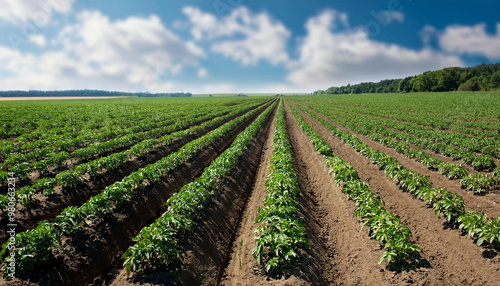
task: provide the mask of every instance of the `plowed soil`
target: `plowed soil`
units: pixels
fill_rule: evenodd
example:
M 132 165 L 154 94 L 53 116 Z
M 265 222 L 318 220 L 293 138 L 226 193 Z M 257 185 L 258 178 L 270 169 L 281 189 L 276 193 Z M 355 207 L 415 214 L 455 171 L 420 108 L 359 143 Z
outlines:
M 276 109 L 270 114 L 238 164 L 227 177 L 217 182 L 217 190 L 196 218 L 197 224 L 191 233 L 182 238 L 181 249 L 185 258 L 183 262 L 177 261 L 160 272 L 128 275 L 122 266 L 121 254 L 133 243 L 132 238 L 144 227 L 150 224 L 165 211 L 164 202 L 185 184 L 196 179 L 210 163 L 228 147 L 234 139 L 257 115 L 246 121 L 220 141 L 203 151 L 200 156 L 168 174 L 163 183 L 150 188 L 134 198 L 127 208 L 104 219 L 97 219 L 77 237 L 65 239 L 65 252 L 47 269 L 39 270 L 28 280 L 13 280 L 11 285 L 281 285 L 500 285 L 500 251 L 488 245 L 478 247 L 475 241 L 447 222 L 441 215 L 435 215 L 434 210 L 408 193 L 402 191 L 397 184 L 362 155 L 336 137 L 324 126 L 299 109 L 306 122 L 311 125 L 332 148 L 333 153 L 353 165 L 362 180 L 368 182 L 371 190 L 383 199 L 387 210 L 399 216 L 401 220 L 412 232 L 412 242 L 421 248 L 423 261 L 418 265 L 397 271 L 378 261 L 383 253 L 383 247 L 367 234 L 354 214 L 356 205 L 341 192 L 341 186 L 336 185 L 322 156 L 318 154 L 289 109 L 285 107 L 286 128 L 292 147 L 294 169 L 298 175 L 301 194 L 299 201 L 300 213 L 305 219 L 304 227 L 311 246 L 311 253 L 303 258 L 297 266 L 284 277 L 270 277 L 251 255 L 255 246 L 254 231 L 259 225 L 253 222 L 266 194 L 265 185 L 273 149 L 272 144 L 276 118 Z M 359 134 L 354 134 L 373 148 L 395 157 L 408 169 L 429 176 L 433 187 L 443 187 L 464 197 L 467 209 L 487 213 L 489 217 L 500 216 L 500 199 L 498 194 L 476 196 L 461 189 L 459 180 L 449 180 L 437 172 L 431 171 L 421 164 Z
M 39 193 L 34 196 L 38 202 L 27 208 L 22 207 L 18 209 L 18 213 L 16 217 L 17 223 L 16 231 L 21 232 L 35 228 L 40 221 L 45 220 L 51 221 L 65 209 L 70 206 L 78 206 L 84 203 L 91 197 L 103 191 L 109 185 L 121 180 L 125 177 L 149 164 L 152 164 L 164 157 L 175 152 L 181 147 L 191 141 L 202 136 L 235 118 L 247 112 L 247 110 L 223 121 L 198 132 L 184 137 L 168 145 L 157 148 L 148 154 L 140 157 L 135 157 L 128 161 L 126 164 L 115 170 L 100 173 L 76 187 L 62 189 L 57 187 L 55 194 L 49 197 Z M 0 233 L 0 244 L 3 244 L 8 238 L 6 230 Z M 7 222 L 6 217 L 0 221 L 1 225 L 6 226 Z
M 472 192 L 468 192 L 461 188 L 460 180 L 451 180 L 444 176 L 439 171 L 432 171 L 422 164 L 415 160 L 407 158 L 402 154 L 398 153 L 392 148 L 383 145 L 363 135 L 354 132 L 337 123 L 325 116 L 318 113 L 322 118 L 332 123 L 337 127 L 354 135 L 370 147 L 378 150 L 386 154 L 394 157 L 406 168 L 414 172 L 428 176 L 433 188 L 447 188 L 448 191 L 461 195 L 464 199 L 466 206 L 466 210 L 472 210 L 479 213 L 486 213 L 490 218 L 494 218 L 500 216 L 500 193 L 494 192 L 481 196 L 476 195 Z
M 238 134 L 246 128 L 260 113 L 260 111 L 245 120 L 221 139 L 203 150 L 196 159 L 190 161 L 166 175 L 162 183 L 157 185 L 151 186 L 132 197 L 127 207 L 121 211 L 105 218 L 93 219 L 88 227 L 78 236 L 65 239 L 62 245 L 64 252 L 57 256 L 53 264 L 47 269 L 38 269 L 32 276 L 22 280 L 17 279 L 9 281 L 9 285 L 35 285 L 39 284 L 62 285 L 74 284 L 79 285 L 100 284 L 108 279 L 112 279 L 112 269 L 122 265 L 121 255 L 132 243 L 132 238 L 144 227 L 150 224 L 165 211 L 164 205 L 167 199 L 184 185 L 200 176 L 204 169 L 231 144 Z
M 158 273 L 143 276 L 139 275 L 127 277 L 125 269 L 116 270 L 120 272 L 111 284 L 114 285 L 215 285 L 220 283 L 227 265 L 240 223 L 245 216 L 245 210 L 254 186 L 265 144 L 274 121 L 275 109 L 270 115 L 236 167 L 231 174 L 219 182 L 216 193 L 209 201 L 197 220 L 198 224 L 191 234 L 183 240 L 182 245 L 185 255 L 184 262 L 180 265 L 172 265 L 168 272 Z
M 385 208 L 399 216 L 403 224 L 410 228 L 414 243 L 423 249 L 422 255 L 428 264 L 415 269 L 411 269 L 401 273 L 393 273 L 394 277 L 390 284 L 447 285 L 500 285 L 500 258 L 498 250 L 477 246 L 472 239 L 461 234 L 459 230 L 448 227 L 443 217 L 434 215 L 433 209 L 428 207 L 425 203 L 400 190 L 398 186 L 380 170 L 367 159 L 333 135 L 322 125 L 318 123 L 305 113 L 300 112 L 308 124 L 317 130 L 333 149 L 334 153 L 351 164 L 357 171 L 361 179 L 369 183 L 371 191 L 381 196 L 385 203 Z M 386 152 L 398 158 L 383 146 L 379 146 L 374 142 L 369 142 L 370 147 Z M 401 157 L 400 163 L 406 166 L 417 162 L 404 162 Z M 367 143 L 369 139 L 359 137 Z M 493 208 L 485 208 L 492 211 L 498 211 Z M 421 165 L 422 171 L 428 170 Z M 360 282 L 364 285 L 371 285 L 368 283 Z M 416 164 L 415 169 L 420 168 Z M 479 200 L 475 204 L 480 205 Z M 441 178 L 440 182 L 445 181 Z

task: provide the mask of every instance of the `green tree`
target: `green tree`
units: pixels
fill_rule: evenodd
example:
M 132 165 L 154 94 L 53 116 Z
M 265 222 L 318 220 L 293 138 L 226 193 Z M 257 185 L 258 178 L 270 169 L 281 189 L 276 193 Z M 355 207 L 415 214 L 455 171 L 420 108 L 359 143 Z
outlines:
M 500 70 L 495 71 L 491 77 L 491 83 L 492 87 L 496 88 L 500 87 Z
M 480 82 L 477 77 L 473 77 L 460 85 L 458 90 L 461 91 L 478 91 L 482 89 L 482 87 Z

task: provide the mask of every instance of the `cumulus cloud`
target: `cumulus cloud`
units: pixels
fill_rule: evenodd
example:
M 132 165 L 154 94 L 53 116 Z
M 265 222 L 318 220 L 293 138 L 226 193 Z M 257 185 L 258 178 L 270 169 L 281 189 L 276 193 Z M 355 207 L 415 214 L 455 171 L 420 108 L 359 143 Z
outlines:
M 439 36 L 439 44 L 442 49 L 448 52 L 462 54 L 477 55 L 484 56 L 492 60 L 500 59 L 500 21 L 496 26 L 496 34 L 491 35 L 486 32 L 486 23 L 478 24 L 474 26 L 464 26 L 458 25 L 448 26 Z
M 121 21 L 111 22 L 108 17 L 96 11 L 92 12 L 85 11 L 78 16 L 79 22 L 62 30 L 59 37 L 64 49 L 76 57 L 83 63 L 87 65 L 98 65 L 104 73 L 111 75 L 126 75 L 131 82 L 138 81 L 138 77 L 143 72 L 145 67 L 155 67 L 161 70 L 165 70 L 173 74 L 177 73 L 186 65 L 197 65 L 199 59 L 204 56 L 203 50 L 191 42 L 184 42 L 164 26 L 158 16 L 152 15 L 147 18 L 131 17 Z
M 5 89 L 29 89 L 94 88 L 105 89 L 128 90 L 136 86 L 140 86 L 147 90 L 149 86 L 155 86 L 161 76 L 176 74 L 186 66 L 199 66 L 199 60 L 205 56 L 203 50 L 192 42 L 184 41 L 165 27 L 157 16 L 141 17 L 129 17 L 123 20 L 113 21 L 99 12 L 84 11 L 78 15 L 75 23 L 64 28 L 52 43 L 58 49 L 37 55 L 22 52 L 1 46 L 0 55 L 0 68 L 3 73 L 10 72 L 11 76 L 4 76 L 0 82 Z M 42 44 L 42 38 L 35 36 L 30 40 Z
M 45 47 L 46 45 L 46 39 L 44 35 L 40 34 L 34 34 L 30 35 L 28 40 L 33 43 L 40 47 Z
M 212 14 L 203 12 L 197 8 L 191 7 L 185 7 L 182 12 L 187 16 L 191 26 L 190 32 L 196 41 L 212 41 L 211 50 L 239 62 L 244 65 L 256 65 L 260 60 L 264 60 L 276 65 L 282 63 L 286 63 L 289 59 L 286 50 L 287 46 L 287 42 L 291 34 L 285 26 L 280 22 L 272 18 L 269 14 L 264 12 L 257 14 L 250 12 L 247 8 L 242 6 L 234 10 L 228 15 L 221 19 Z
M 208 75 L 208 73 L 206 69 L 204 68 L 199 68 L 197 72 L 197 76 L 200 78 L 206 78 Z
M 20 24 L 27 21 L 33 22 L 39 26 L 46 25 L 50 20 L 53 13 L 66 13 L 70 11 L 75 0 L 47 0 L 43 1 L 37 0 L 2 0 L 2 6 L 0 10 L 0 20 L 3 20 L 13 24 Z
M 426 46 L 430 44 L 431 40 L 435 39 L 437 37 L 438 33 L 437 29 L 435 27 L 428 25 L 426 25 L 419 33 L 421 38 L 423 42 Z
M 401 23 L 404 22 L 405 17 L 404 13 L 396 11 L 390 11 L 391 17 L 392 19 Z
M 298 86 L 315 88 L 321 86 L 325 87 L 342 85 L 366 81 L 376 81 L 389 78 L 399 78 L 420 73 L 423 71 L 437 69 L 449 66 L 459 66 L 463 65 L 462 61 L 457 57 L 445 55 L 428 47 L 421 50 L 414 50 L 394 44 L 383 43 L 369 37 L 363 29 L 348 29 L 347 16 L 335 10 L 327 10 L 309 19 L 305 25 L 307 33 L 299 46 L 300 57 L 293 65 L 287 78 L 289 82 Z

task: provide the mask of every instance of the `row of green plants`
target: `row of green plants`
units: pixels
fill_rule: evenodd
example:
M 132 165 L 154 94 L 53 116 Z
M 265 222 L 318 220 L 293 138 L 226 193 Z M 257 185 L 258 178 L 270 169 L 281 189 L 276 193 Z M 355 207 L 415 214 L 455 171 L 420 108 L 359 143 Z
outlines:
M 183 112 L 174 110 L 170 110 L 162 114 L 160 118 L 154 118 L 161 121 L 151 121 L 146 117 L 142 117 L 140 121 L 127 128 L 130 124 L 126 122 L 122 125 L 118 122 L 112 121 L 108 124 L 114 124 L 122 127 L 108 130 L 95 129 L 91 132 L 79 130 L 77 124 L 60 135 L 57 130 L 45 130 L 45 134 L 41 135 L 39 131 L 32 133 L 22 135 L 11 141 L 2 141 L 0 145 L 0 156 L 3 157 L 5 165 L 10 166 L 17 163 L 26 162 L 43 159 L 47 154 L 62 151 L 71 152 L 78 148 L 82 148 L 91 144 L 106 141 L 120 136 L 142 132 L 161 127 L 170 125 L 174 123 L 177 117 L 190 113 L 188 109 Z M 130 119 L 121 118 L 124 121 L 129 121 Z M 210 110 L 204 110 L 205 114 Z M 38 135 L 35 138 L 34 134 Z
M 480 194 L 494 190 L 500 185 L 500 180 L 481 173 L 475 173 L 469 174 L 465 168 L 457 164 L 442 161 L 433 157 L 420 148 L 412 149 L 409 144 L 399 141 L 394 140 L 385 136 L 386 134 L 381 135 L 372 128 L 364 128 L 366 122 L 360 121 L 353 123 L 352 119 L 344 119 L 318 108 L 317 110 L 327 115 L 334 120 L 345 127 L 365 136 L 386 146 L 393 148 L 397 152 L 402 154 L 409 158 L 414 158 L 431 170 L 438 171 L 450 179 L 461 179 L 461 183 L 462 187 L 469 191 L 473 191 L 478 194 Z M 458 151 L 469 153 L 470 162 L 463 157 L 461 158 L 477 170 L 494 170 L 498 173 L 494 160 L 488 156 L 477 156 L 473 153 L 459 149 Z M 417 141 L 406 138 L 409 142 L 417 145 Z M 407 141 L 402 138 L 405 136 L 398 136 L 399 140 Z M 451 148 L 458 149 L 453 147 L 449 146 L 446 148 Z
M 301 195 L 297 175 L 293 167 L 293 158 L 285 124 L 283 101 L 281 101 L 277 114 L 276 125 L 273 140 L 273 151 L 271 157 L 270 172 L 265 183 L 265 190 L 267 195 L 263 201 L 264 205 L 258 209 L 255 222 L 260 224 L 254 232 L 256 245 L 252 252 L 259 265 L 264 264 L 266 272 L 273 274 L 281 273 L 291 270 L 303 257 L 304 253 L 310 253 L 310 245 L 303 225 L 304 219 L 300 214 L 298 201 Z
M 120 109 L 113 105 L 101 104 L 105 102 L 88 102 L 85 104 L 72 103 L 59 101 L 58 103 L 52 102 L 49 103 L 45 102 L 21 102 L 17 103 L 11 102 L 5 104 L 0 108 L 4 117 L 0 118 L 0 137 L 5 138 L 10 138 L 15 137 L 13 143 L 17 144 L 21 144 L 42 139 L 50 138 L 55 135 L 63 135 L 63 138 L 75 138 L 69 134 L 77 132 L 81 135 L 85 134 L 91 136 L 91 132 L 107 132 L 115 129 L 115 126 L 123 122 L 122 128 L 128 128 L 148 118 L 148 112 L 146 111 L 135 110 L 134 106 L 122 105 Z M 150 117 L 153 121 L 162 121 L 163 115 Z M 148 111 L 156 111 L 154 108 Z
M 290 106 L 290 108 L 302 130 L 306 133 L 309 139 L 319 154 L 323 155 L 326 165 L 331 168 L 330 172 L 333 176 L 337 186 L 342 184 L 342 192 L 346 194 L 349 199 L 354 201 L 357 207 L 355 211 L 355 216 L 361 218 L 362 228 L 367 225 L 370 236 L 380 242 L 384 247 L 384 252 L 378 263 L 385 261 L 393 267 L 398 268 L 407 265 L 413 265 L 419 263 L 421 249 L 411 242 L 411 231 L 400 220 L 398 216 L 388 211 L 384 207 L 385 203 L 380 197 L 370 191 L 369 186 L 365 181 L 360 180 L 359 176 L 355 169 L 348 163 L 339 157 L 333 154 L 333 151 L 327 142 L 308 124 L 304 120 L 297 110 Z
M 342 103 L 339 109 L 360 114 L 367 115 L 373 118 L 385 118 L 410 125 L 417 125 L 431 129 L 451 130 L 460 133 L 482 137 L 488 137 L 500 139 L 500 135 L 498 131 L 500 127 L 500 122 L 496 114 L 497 105 L 490 103 L 496 100 L 496 93 L 478 94 L 473 98 L 478 99 L 475 103 L 470 101 L 470 97 L 467 93 L 450 95 L 449 93 L 418 93 L 420 94 L 405 95 L 397 94 L 378 96 L 362 96 L 326 97 L 319 99 L 315 98 L 314 102 L 331 106 L 337 103 Z
M 492 170 L 495 166 L 494 160 L 489 156 L 500 158 L 500 148 L 498 144 L 499 137 L 495 139 L 482 136 L 478 137 L 462 133 L 454 132 L 447 130 L 441 130 L 415 124 L 398 122 L 397 120 L 393 120 L 365 115 L 354 111 L 346 112 L 348 111 L 336 108 L 335 113 L 336 117 L 341 120 L 351 122 L 356 122 L 366 128 L 372 129 L 375 132 L 414 144 L 456 159 L 463 159 L 465 163 L 471 165 L 478 171 L 485 170 Z M 477 156 L 475 152 L 484 154 L 486 156 Z
M 216 125 L 241 112 L 240 107 L 238 109 L 226 115 L 214 118 L 199 125 L 194 126 L 185 130 L 182 130 L 157 138 L 146 139 L 126 150 L 116 153 L 76 166 L 75 170 L 69 170 L 58 173 L 54 178 L 42 178 L 38 179 L 31 185 L 18 189 L 15 193 L 18 203 L 25 207 L 28 207 L 37 202 L 33 196 L 37 193 L 41 193 L 49 197 L 54 194 L 56 186 L 62 186 L 62 188 L 75 187 L 86 180 L 92 180 L 99 172 L 108 172 L 119 168 L 125 164 L 134 157 L 144 155 L 154 150 L 168 145 L 185 137 L 210 127 Z M 8 203 L 8 196 L 4 195 L 0 195 L 0 207 L 1 217 L 5 216 Z
M 237 136 L 231 146 L 227 149 L 207 167 L 199 178 L 192 182 L 185 185 L 168 199 L 166 203 L 167 211 L 152 224 L 142 229 L 134 239 L 135 243 L 126 250 L 122 256 L 127 273 L 133 272 L 152 271 L 159 269 L 163 269 L 176 259 L 183 260 L 183 255 L 179 243 L 182 236 L 190 233 L 199 221 L 199 214 L 204 208 L 208 199 L 217 191 L 217 183 L 231 172 L 244 154 L 252 140 L 275 105 L 275 103 L 264 111 L 253 123 Z
M 131 146 L 146 139 L 155 138 L 168 134 L 176 130 L 180 130 L 185 128 L 224 114 L 236 108 L 226 108 L 219 110 L 215 110 L 207 108 L 191 111 L 187 114 L 173 114 L 174 118 L 154 124 L 148 123 L 142 126 L 135 126 L 131 128 L 122 130 L 123 136 L 118 136 L 106 141 L 100 142 L 95 142 L 90 144 L 84 143 L 82 148 L 77 149 L 70 153 L 63 151 L 56 153 L 60 148 L 55 144 L 45 144 L 48 142 L 43 142 L 43 149 L 37 149 L 33 148 L 30 153 L 24 154 L 15 152 L 6 159 L 0 169 L 16 173 L 19 179 L 27 179 L 32 171 L 37 171 L 43 178 L 50 167 L 62 167 L 64 163 L 73 158 L 79 159 L 84 161 L 103 156 Z M 3 183 L 2 178 L 9 172 L 5 171 L 0 174 L 0 185 Z M 146 129 L 148 131 L 136 132 L 138 129 L 145 129 L 146 125 L 150 129 Z M 35 158 L 31 158 L 29 154 L 37 154 Z M 239 111 L 244 106 L 237 106 Z M 33 143 L 40 143 L 41 141 L 30 142 Z M 38 158 L 45 158 L 37 161 Z
M 45 134 L 33 139 L 33 134 L 24 134 L 13 140 L 4 140 L 0 142 L 0 159 L 4 159 L 0 167 L 3 171 L 15 165 L 26 162 L 39 161 L 43 166 L 43 159 L 48 159 L 55 153 L 61 152 L 72 153 L 73 157 L 85 159 L 97 152 L 99 156 L 113 145 L 120 144 L 123 140 L 112 143 L 107 141 L 123 136 L 127 140 L 127 135 L 132 137 L 139 136 L 143 132 L 149 131 L 177 123 L 181 120 L 192 119 L 214 113 L 229 112 L 235 107 L 218 104 L 216 100 L 211 104 L 187 103 L 151 109 L 149 113 L 137 117 L 137 110 L 133 110 L 130 114 L 123 114 L 118 121 L 112 120 L 103 127 L 90 130 L 80 130 L 77 123 L 61 135 L 53 130 L 45 130 Z M 260 102 L 250 101 L 240 105 L 255 106 Z M 98 119 L 103 112 L 102 110 L 97 114 L 93 115 Z M 94 119 L 89 114 L 89 120 Z M 37 130 L 35 134 L 41 134 Z M 87 149 L 83 147 L 92 147 Z
M 42 176 L 46 175 L 49 168 L 56 167 L 61 167 L 69 160 L 75 158 L 83 160 L 87 160 L 100 157 L 115 150 L 119 150 L 130 146 L 148 138 L 155 138 L 169 133 L 175 130 L 196 122 L 196 121 L 210 118 L 213 116 L 207 115 L 199 119 L 195 118 L 186 118 L 182 119 L 176 123 L 175 120 L 169 120 L 165 126 L 156 128 L 148 131 L 135 133 L 116 137 L 104 142 L 95 142 L 85 147 L 77 149 L 70 153 L 63 151 L 57 152 L 58 148 L 50 144 L 42 149 L 33 149 L 33 152 L 27 154 L 15 153 L 5 160 L 2 169 L 6 169 L 17 174 L 18 178 L 22 180 L 29 178 L 31 172 L 36 171 Z M 35 158 L 29 158 L 29 154 L 34 154 L 35 153 L 40 154 Z M 37 158 L 45 158 L 37 161 Z M 0 174 L 1 179 L 4 174 Z M 3 173 L 9 173 L 6 171 Z
M 419 174 L 407 169 L 402 165 L 393 157 L 371 148 L 365 143 L 355 136 L 345 131 L 341 130 L 331 123 L 325 120 L 309 109 L 303 108 L 303 110 L 321 124 L 327 127 L 334 135 L 372 161 L 380 170 L 384 170 L 387 176 L 400 186 L 401 189 L 413 195 L 434 208 L 436 216 L 441 213 L 451 225 L 457 225 L 460 221 L 464 225 L 460 228 L 469 234 L 481 244 L 486 240 L 497 246 L 500 242 L 499 229 L 499 218 L 491 220 L 487 219 L 485 214 L 480 214 L 484 219 L 484 223 L 475 231 L 470 231 L 473 224 L 464 224 L 463 221 L 471 221 L 475 213 L 465 211 L 465 204 L 463 199 L 460 195 L 452 193 L 443 188 L 433 188 L 426 175 Z
M 33 141 L 48 139 L 55 135 L 64 135 L 59 139 L 72 138 L 85 134 L 87 140 L 93 140 L 94 136 L 100 137 L 100 133 L 130 128 L 139 125 L 164 121 L 170 118 L 175 118 L 171 115 L 186 113 L 205 107 L 216 109 L 220 107 L 243 103 L 261 103 L 266 100 L 257 97 L 239 98 L 234 97 L 200 98 L 194 100 L 190 98 L 130 98 L 82 100 L 32 101 L 13 101 L 3 102 L 0 108 L 0 138 L 18 145 Z M 140 132 L 145 130 L 135 130 L 130 133 Z M 104 137 L 95 141 L 105 141 Z M 0 148 L 0 157 L 3 155 Z
M 203 136 L 186 144 L 176 152 L 169 155 L 152 164 L 151 164 L 108 186 L 99 194 L 91 198 L 79 207 L 73 206 L 67 208 L 51 222 L 41 221 L 36 228 L 16 235 L 16 276 L 24 275 L 45 266 L 54 259 L 54 253 L 62 250 L 62 237 L 76 235 L 88 226 L 91 220 L 101 217 L 105 217 L 123 208 L 126 204 L 131 202 L 131 198 L 135 195 L 139 195 L 151 186 L 161 182 L 163 175 L 177 168 L 189 160 L 193 159 L 205 148 L 222 138 L 237 126 L 257 112 L 262 111 L 262 107 L 245 114 L 225 124 Z M 9 277 L 9 270 L 5 261 L 2 267 L 5 278 Z
M 367 118 L 361 120 L 366 127 L 378 133 L 411 143 L 454 159 L 462 159 L 466 164 L 471 165 L 476 171 L 492 171 L 496 166 L 492 157 L 500 158 L 500 149 L 498 146 L 498 141 L 490 138 L 478 138 L 459 133 L 455 133 L 430 129 L 426 130 L 421 127 L 408 124 L 402 125 L 390 121 L 381 124 L 375 123 L 376 119 L 370 123 Z M 485 154 L 477 156 L 475 152 Z M 389 128 L 385 128 L 383 124 Z

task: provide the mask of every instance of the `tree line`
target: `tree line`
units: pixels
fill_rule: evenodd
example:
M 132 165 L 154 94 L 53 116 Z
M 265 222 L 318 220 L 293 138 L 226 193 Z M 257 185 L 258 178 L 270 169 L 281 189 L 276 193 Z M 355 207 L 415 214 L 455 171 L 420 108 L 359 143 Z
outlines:
M 496 90 L 500 89 L 500 64 L 483 64 L 472 67 L 463 68 L 459 67 L 452 67 L 434 71 L 427 71 L 422 74 L 399 79 L 389 79 L 378 82 L 365 82 L 351 85 L 336 87 L 331 87 L 325 90 L 317 90 L 312 94 L 349 94 L 372 93 L 394 93 L 399 92 L 403 93 L 414 92 L 432 92 L 455 91 L 481 91 Z

